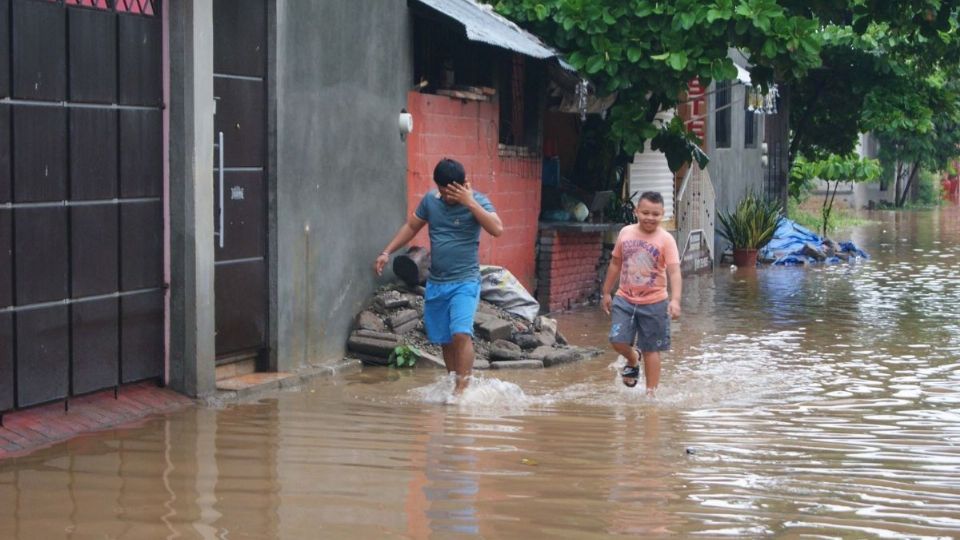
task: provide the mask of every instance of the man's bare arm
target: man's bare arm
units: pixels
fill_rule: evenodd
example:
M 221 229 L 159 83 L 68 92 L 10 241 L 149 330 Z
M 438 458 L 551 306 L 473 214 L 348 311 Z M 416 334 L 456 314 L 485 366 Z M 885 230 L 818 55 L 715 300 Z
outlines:
M 383 251 L 380 253 L 375 262 L 374 269 L 377 275 L 381 275 L 384 267 L 389 259 L 389 254 L 410 242 L 423 227 L 427 221 L 418 218 L 415 214 L 411 213 L 406 222 L 402 225 Z

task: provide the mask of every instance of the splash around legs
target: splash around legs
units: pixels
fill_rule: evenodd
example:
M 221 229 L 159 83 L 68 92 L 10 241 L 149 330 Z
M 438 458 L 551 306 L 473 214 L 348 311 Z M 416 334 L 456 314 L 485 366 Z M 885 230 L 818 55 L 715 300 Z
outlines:
M 475 354 L 471 335 L 463 333 L 457 333 L 453 335 L 451 343 L 442 345 L 442 350 L 444 362 L 448 372 L 452 372 L 456 374 L 456 380 L 453 392 L 453 396 L 460 396 L 469 385 Z

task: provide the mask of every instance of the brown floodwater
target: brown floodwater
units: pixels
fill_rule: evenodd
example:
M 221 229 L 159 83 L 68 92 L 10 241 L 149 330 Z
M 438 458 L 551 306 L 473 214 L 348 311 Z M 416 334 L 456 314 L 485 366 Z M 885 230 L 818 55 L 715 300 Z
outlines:
M 930 212 L 872 214 L 880 222 L 845 233 L 874 256 L 867 263 L 819 268 L 766 268 L 751 272 L 727 270 L 686 278 L 682 320 L 674 325 L 674 351 L 665 357 L 662 389 L 654 400 L 618 384 L 613 354 L 549 370 L 483 373 L 460 405 L 441 405 L 449 383 L 438 371 L 370 369 L 222 408 L 195 408 L 150 420 L 141 426 L 85 436 L 0 465 L 0 538 L 565 538 L 646 537 L 911 538 L 960 536 L 960 211 L 954 208 Z M 586 309 L 560 316 L 561 329 L 575 344 L 604 346 L 608 321 L 597 309 Z

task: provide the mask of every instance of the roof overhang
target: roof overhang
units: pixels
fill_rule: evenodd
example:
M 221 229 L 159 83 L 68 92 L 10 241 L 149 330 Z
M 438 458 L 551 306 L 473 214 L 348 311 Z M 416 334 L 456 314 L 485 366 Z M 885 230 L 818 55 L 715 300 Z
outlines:
M 468 40 L 481 43 L 508 50 L 533 58 L 546 60 L 555 58 L 565 70 L 576 71 L 561 58 L 558 52 L 545 44 L 536 36 L 522 29 L 515 23 L 495 12 L 492 6 L 480 3 L 474 0 L 414 0 L 456 21 L 464 26 Z

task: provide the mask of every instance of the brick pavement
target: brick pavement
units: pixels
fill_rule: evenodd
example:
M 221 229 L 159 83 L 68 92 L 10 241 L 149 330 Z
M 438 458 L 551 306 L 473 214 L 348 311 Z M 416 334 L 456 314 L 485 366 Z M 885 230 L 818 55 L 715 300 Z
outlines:
M 38 449 L 84 434 L 134 423 L 153 415 L 178 410 L 194 404 L 191 399 L 168 389 L 161 388 L 150 381 L 122 386 L 117 400 L 112 389 L 70 399 L 67 411 L 62 401 L 3 414 L 3 425 L 0 429 L 0 460 L 9 457 L 24 455 Z

